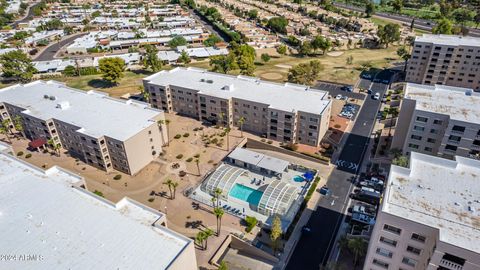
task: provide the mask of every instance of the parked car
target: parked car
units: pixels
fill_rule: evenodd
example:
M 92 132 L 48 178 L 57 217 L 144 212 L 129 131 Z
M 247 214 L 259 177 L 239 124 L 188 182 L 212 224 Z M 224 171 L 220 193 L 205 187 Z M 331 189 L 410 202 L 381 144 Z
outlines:
M 341 100 L 343 96 L 339 94 L 339 95 L 336 96 L 335 99 L 340 100 Z
M 364 79 L 372 79 L 372 74 L 368 73 L 365 73 L 360 76 Z
M 319 192 L 321 193 L 319 194 L 326 195 L 330 194 L 330 192 L 329 188 L 325 185 L 321 187 Z
M 375 100 L 379 100 L 380 96 L 380 93 L 378 92 L 376 93 L 371 97 Z
M 343 86 L 342 85 L 341 90 L 348 92 L 353 92 L 353 86 Z

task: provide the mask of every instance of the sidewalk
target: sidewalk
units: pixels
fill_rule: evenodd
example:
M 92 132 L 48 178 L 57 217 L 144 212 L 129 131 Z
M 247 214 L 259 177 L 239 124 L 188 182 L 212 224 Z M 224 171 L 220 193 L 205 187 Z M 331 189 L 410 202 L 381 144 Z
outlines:
M 281 255 L 277 264 L 274 269 L 281 270 L 285 268 L 287 264 L 289 259 L 292 254 L 299 239 L 302 233 L 302 226 L 306 225 L 312 214 L 316 209 L 319 202 L 322 196 L 319 192 L 314 192 L 311 198 L 303 212 L 292 233 L 289 239 L 285 244 L 284 251 Z M 334 167 L 333 165 L 330 165 L 330 170 L 327 177 L 321 179 L 316 187 L 320 187 L 325 185 Z M 311 211 L 306 211 L 308 209 Z

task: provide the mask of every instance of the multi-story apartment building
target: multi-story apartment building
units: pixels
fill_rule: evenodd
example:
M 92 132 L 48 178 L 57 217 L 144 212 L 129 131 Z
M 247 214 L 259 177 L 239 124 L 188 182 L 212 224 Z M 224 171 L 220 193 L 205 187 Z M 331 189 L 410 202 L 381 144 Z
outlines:
M 480 158 L 480 95 L 470 89 L 439 85 L 432 86 L 408 83 L 405 87 L 405 97 L 402 102 L 395 134 L 392 144 L 392 148 L 403 149 L 404 154 L 408 154 L 413 151 L 432 155 L 438 155 L 452 160 L 454 155 L 473 158 Z
M 439 84 L 469 88 L 480 91 L 480 38 L 449 35 L 441 35 L 423 34 L 425 35 L 416 37 L 413 47 L 410 60 L 408 62 L 406 73 L 406 81 L 410 82 L 430 85 Z
M 82 177 L 56 166 L 43 170 L 6 153 L 13 151 L 0 142 L 0 184 L 2 188 L 0 234 L 3 249 L 1 269 L 141 269 L 198 270 L 195 252 L 194 241 L 169 229 L 166 215 L 145 205 L 126 197 L 115 203 L 105 200 L 81 187 L 87 185 Z
M 138 172 L 160 154 L 166 138 L 166 127 L 157 125 L 159 120 L 164 120 L 164 115 L 162 111 L 152 108 L 147 104 L 130 100 L 126 101 L 110 98 L 107 94 L 93 91 L 83 91 L 69 88 L 59 82 L 51 82 L 37 81 L 29 84 L 12 86 L 0 90 L 0 113 L 2 119 L 21 119 L 25 136 L 31 140 L 53 140 L 53 145 L 59 145 L 68 151 L 71 156 L 78 158 L 88 164 L 103 170 L 109 171 L 114 169 L 132 175 Z
M 287 83 L 281 84 L 263 81 L 256 78 L 244 76 L 233 76 L 209 72 L 203 69 L 185 68 L 176 68 L 169 71 L 162 71 L 144 79 L 145 90 L 149 92 L 152 106 L 168 112 L 173 112 L 211 123 L 239 127 L 243 119 L 243 130 L 258 134 L 273 140 L 289 143 L 297 143 L 318 146 L 326 132 L 328 128 L 331 109 L 331 103 L 326 92 L 299 85 Z
M 391 166 L 388 182 L 374 228 L 372 233 L 364 266 L 364 270 L 381 270 L 385 269 L 398 270 L 480 270 L 480 217 L 478 213 L 480 206 L 480 161 L 457 156 L 455 160 L 449 160 L 438 157 L 412 152 L 408 168 Z

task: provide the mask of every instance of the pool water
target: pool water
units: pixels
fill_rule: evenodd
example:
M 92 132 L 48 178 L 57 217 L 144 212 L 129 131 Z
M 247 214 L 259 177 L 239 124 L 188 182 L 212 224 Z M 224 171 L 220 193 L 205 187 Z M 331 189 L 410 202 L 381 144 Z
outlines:
M 258 205 L 261 198 L 263 194 L 263 192 L 259 191 L 243 185 L 241 184 L 235 184 L 231 189 L 229 193 L 229 195 L 233 197 L 249 203 L 249 204 Z
M 294 176 L 293 179 L 295 182 L 303 182 L 305 180 L 302 176 L 296 175 L 298 176 Z

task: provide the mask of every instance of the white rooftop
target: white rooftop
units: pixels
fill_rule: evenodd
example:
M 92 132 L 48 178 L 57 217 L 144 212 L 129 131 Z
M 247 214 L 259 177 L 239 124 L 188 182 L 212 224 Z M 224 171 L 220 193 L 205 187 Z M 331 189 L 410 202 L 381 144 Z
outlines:
M 480 123 L 480 94 L 475 92 L 471 89 L 440 85 L 433 85 L 435 86 L 417 84 L 411 83 L 407 83 L 405 90 L 405 98 L 416 100 L 416 109 L 431 112 L 442 114 L 449 115 L 451 119 L 474 123 Z
M 442 35 L 428 34 L 424 34 L 421 36 L 417 36 L 415 40 L 417 42 L 423 42 L 436 44 L 440 45 L 459 46 L 467 46 L 480 47 L 480 38 L 476 37 L 465 36 L 453 35 Z
M 439 229 L 439 240 L 480 254 L 480 248 L 479 242 L 480 236 L 480 161 L 457 156 L 455 161 L 418 153 L 411 152 L 410 169 L 392 165 L 383 205 L 381 211 L 415 222 Z
M 142 130 L 150 126 L 156 122 L 155 118 L 163 112 L 152 108 L 147 104 L 142 102 L 128 101 L 110 98 L 107 94 L 93 91 L 83 91 L 70 88 L 61 83 L 52 81 L 37 81 L 23 85 L 15 85 L 0 90 L 0 102 L 5 102 L 25 109 L 24 113 L 43 120 L 56 119 L 79 127 L 83 133 L 93 137 L 98 138 L 104 135 L 121 141 L 128 139 Z M 55 97 L 54 101 L 44 96 Z M 59 103 L 69 105 L 67 106 L 58 106 Z
M 231 152 L 227 157 L 237 160 L 263 168 L 269 170 L 280 173 L 284 173 L 288 166 L 289 162 L 284 160 L 269 156 L 256 152 L 248 150 L 244 148 L 237 148 Z
M 189 244 L 191 240 L 175 233 L 157 223 L 162 213 L 127 198 L 113 204 L 83 189 L 72 185 L 83 179 L 56 166 L 44 171 L 4 153 L 0 153 L 0 184 L 2 191 L 0 198 L 0 235 L 3 253 L 13 255 L 41 255 L 44 260 L 27 262 L 19 260 L 2 262 L 2 269 L 167 269 L 176 258 Z
M 168 71 L 165 70 L 143 79 L 153 84 L 162 85 L 172 85 L 189 89 L 194 89 L 199 91 L 199 93 L 224 99 L 235 98 L 252 101 L 264 104 L 268 104 L 270 108 L 290 112 L 301 111 L 316 114 L 322 114 L 331 102 L 326 98 L 328 93 L 317 89 L 313 90 L 306 86 L 288 83 L 282 84 L 264 81 L 257 78 L 245 76 L 234 76 L 211 72 L 202 69 L 192 68 L 176 68 Z M 211 79 L 211 83 L 207 82 Z

